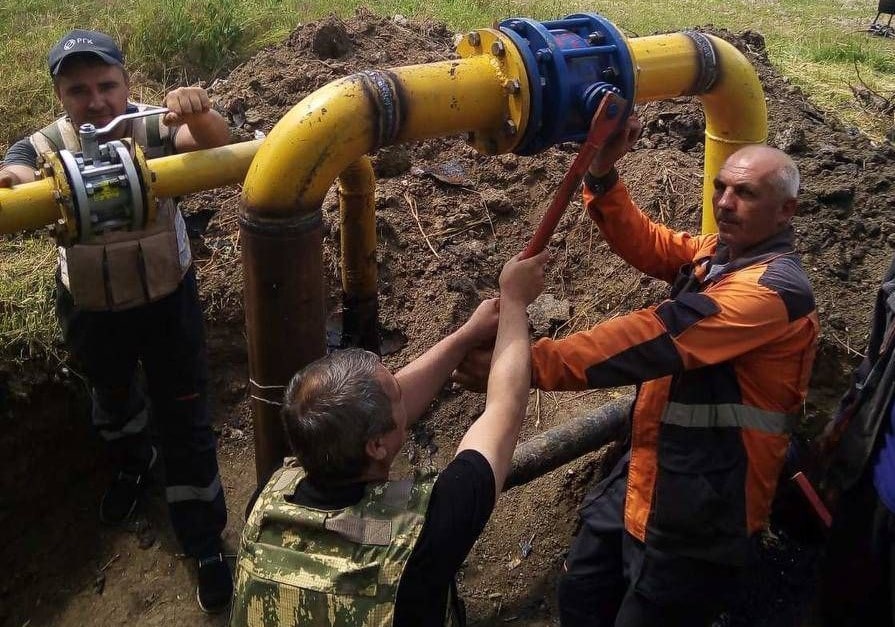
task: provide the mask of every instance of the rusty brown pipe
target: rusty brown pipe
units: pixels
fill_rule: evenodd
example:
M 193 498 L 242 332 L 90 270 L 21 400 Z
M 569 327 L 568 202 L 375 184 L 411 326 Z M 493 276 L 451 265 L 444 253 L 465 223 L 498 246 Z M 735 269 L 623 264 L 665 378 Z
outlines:
M 241 250 L 245 281 L 244 293 L 247 333 L 251 339 L 248 344 L 251 397 L 254 419 L 255 456 L 257 476 L 262 486 L 288 453 L 280 413 L 285 387 L 296 371 L 295 362 L 306 364 L 325 354 L 324 314 L 321 247 L 322 243 L 322 215 L 318 212 L 285 219 L 269 220 L 245 212 L 239 218 Z M 322 330 L 314 334 L 307 333 L 308 328 Z

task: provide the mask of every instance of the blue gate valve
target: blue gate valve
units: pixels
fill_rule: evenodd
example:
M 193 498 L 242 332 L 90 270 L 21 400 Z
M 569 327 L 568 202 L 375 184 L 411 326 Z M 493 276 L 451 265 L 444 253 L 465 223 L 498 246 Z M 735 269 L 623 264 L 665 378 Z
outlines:
M 561 20 L 541 22 L 527 18 L 510 18 L 500 22 L 499 29 L 514 42 L 523 58 L 531 89 L 529 122 L 524 136 L 513 152 L 522 155 L 533 155 L 553 145 L 568 141 L 581 142 L 586 138 L 591 120 L 604 95 L 609 91 L 621 95 L 628 104 L 624 116 L 628 116 L 635 97 L 635 75 L 633 63 L 624 35 L 609 21 L 595 13 L 571 14 Z

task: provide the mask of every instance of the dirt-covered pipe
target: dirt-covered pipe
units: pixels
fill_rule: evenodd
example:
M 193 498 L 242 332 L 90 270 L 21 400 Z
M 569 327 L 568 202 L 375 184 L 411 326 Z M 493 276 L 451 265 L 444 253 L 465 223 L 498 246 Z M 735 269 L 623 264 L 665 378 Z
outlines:
M 504 491 L 527 483 L 555 469 L 605 445 L 625 437 L 628 430 L 633 396 L 624 396 L 600 407 L 585 416 L 575 418 L 535 436 L 517 447 L 512 460 L 512 467 L 504 486 Z
M 378 315 L 378 293 L 377 289 L 378 269 L 376 257 L 377 242 L 375 212 L 375 177 L 369 157 L 363 156 L 345 168 L 339 177 L 340 229 L 341 253 L 341 273 L 343 293 L 342 344 L 348 346 L 358 346 L 379 354 L 379 342 L 377 325 Z

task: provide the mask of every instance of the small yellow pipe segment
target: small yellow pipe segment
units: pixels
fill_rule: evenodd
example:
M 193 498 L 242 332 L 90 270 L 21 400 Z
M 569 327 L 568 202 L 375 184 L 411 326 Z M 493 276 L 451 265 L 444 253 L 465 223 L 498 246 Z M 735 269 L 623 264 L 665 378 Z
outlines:
M 148 166 L 152 176 L 151 191 L 157 197 L 174 197 L 241 182 L 244 178 L 251 162 L 264 140 L 254 140 L 198 151 L 167 156 L 148 161 Z
M 683 33 L 628 39 L 637 74 L 637 102 L 660 100 L 692 94 L 702 102 L 706 119 L 703 200 L 702 233 L 717 232 L 712 206 L 713 181 L 727 157 L 744 145 L 763 143 L 767 136 L 767 111 L 763 91 L 754 67 L 734 46 L 719 38 L 704 34 L 711 42 L 716 56 L 718 78 L 707 93 L 693 94 L 699 70 L 699 54 L 693 41 Z
M 339 177 L 341 264 L 341 273 L 343 290 L 346 296 L 361 299 L 374 298 L 377 294 L 378 267 L 376 261 L 376 250 L 377 244 L 375 214 L 375 178 L 370 159 L 366 156 L 362 156 L 343 170 Z
M 693 41 L 681 32 L 660 35 L 627 39 L 634 61 L 636 81 L 636 102 L 644 102 L 669 99 L 689 94 L 696 81 L 698 73 L 698 65 L 695 61 L 696 51 Z
M 360 73 L 328 84 L 305 98 L 280 120 L 262 145 L 247 174 L 243 195 L 247 210 L 262 216 L 300 215 L 318 210 L 328 189 L 339 174 L 360 156 L 377 148 L 382 116 L 369 80 Z M 384 143 L 397 143 L 451 135 L 478 129 L 499 127 L 504 122 L 505 102 L 501 80 L 486 54 L 472 58 L 396 68 L 377 73 L 381 77 L 389 77 L 396 88 L 397 96 L 389 105 L 395 108 L 391 118 L 399 124 L 392 138 L 384 138 Z
M 0 233 L 7 234 L 21 231 L 37 229 L 56 222 L 62 215 L 59 207 L 54 200 L 53 194 L 54 188 L 54 182 L 52 178 L 47 178 L 23 184 L 7 189 L 0 189 Z

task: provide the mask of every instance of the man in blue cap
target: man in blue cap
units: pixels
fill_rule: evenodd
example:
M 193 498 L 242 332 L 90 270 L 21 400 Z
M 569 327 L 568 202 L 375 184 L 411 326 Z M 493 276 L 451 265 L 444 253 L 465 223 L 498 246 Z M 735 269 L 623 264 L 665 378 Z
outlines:
M 198 560 L 197 602 L 209 613 L 225 608 L 232 593 L 232 576 L 222 554 L 221 537 L 227 514 L 216 458 L 216 442 L 206 404 L 207 369 L 203 322 L 184 219 L 172 199 L 159 199 L 156 220 L 141 230 L 105 232 L 84 243 L 60 245 L 57 278 L 57 313 L 66 343 L 76 365 L 89 379 L 93 402 L 92 423 L 107 443 L 117 472 L 100 505 L 100 518 L 108 524 L 121 524 L 132 516 L 152 469 L 161 458 L 164 462 L 166 498 L 174 531 L 186 554 Z M 74 30 L 62 37 L 49 53 L 49 70 L 65 115 L 27 138 L 12 144 L 0 166 L 0 187 L 9 187 L 35 180 L 39 154 L 64 149 L 79 153 L 78 127 L 86 122 L 102 128 L 119 115 L 148 108 L 129 100 L 129 78 L 120 48 L 110 36 L 96 31 Z M 183 86 L 168 93 L 162 102 L 169 112 L 132 120 L 102 138 L 102 142 L 129 136 L 142 146 L 148 158 L 223 145 L 230 137 L 226 122 L 211 106 L 204 88 Z M 160 451 L 154 446 L 147 427 L 150 407 L 160 435 Z M 144 370 L 146 386 L 138 378 L 138 365 Z

